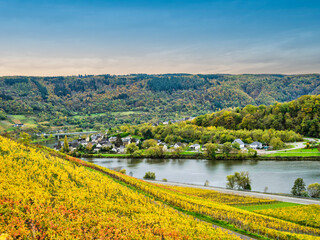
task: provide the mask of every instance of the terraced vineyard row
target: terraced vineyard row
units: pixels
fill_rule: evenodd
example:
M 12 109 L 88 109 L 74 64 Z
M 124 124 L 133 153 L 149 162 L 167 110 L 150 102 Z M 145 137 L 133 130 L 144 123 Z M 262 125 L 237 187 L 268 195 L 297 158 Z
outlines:
M 264 204 L 273 203 L 276 201 L 264 198 L 260 198 L 231 194 L 221 193 L 217 191 L 197 188 L 185 187 L 175 186 L 171 186 L 157 185 L 170 190 L 183 193 L 188 195 L 195 196 L 213 201 L 217 203 L 223 203 L 227 205 L 243 205 Z
M 255 211 L 258 213 L 290 221 L 303 225 L 319 228 L 320 228 L 320 206 L 318 205 L 306 205 L 308 206 L 303 206 L 289 207 L 274 209 L 270 209 Z

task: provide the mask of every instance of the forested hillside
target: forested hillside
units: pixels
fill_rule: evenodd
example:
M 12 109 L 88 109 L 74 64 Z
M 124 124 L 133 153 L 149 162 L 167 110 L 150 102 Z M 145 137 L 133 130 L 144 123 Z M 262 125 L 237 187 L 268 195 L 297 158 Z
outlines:
M 196 116 L 231 107 L 243 107 L 249 104 L 254 105 L 268 105 L 278 102 L 290 101 L 303 95 L 320 93 L 320 74 L 298 75 L 198 75 L 178 74 L 152 75 L 138 74 L 134 75 L 114 76 L 110 75 L 90 76 L 52 77 L 0 77 L 0 88 L 0 130 L 6 129 L 13 121 L 12 115 L 26 115 L 31 126 L 75 126 L 85 129 L 92 128 L 99 129 L 125 123 L 138 124 L 143 122 L 174 119 L 184 116 Z
M 229 110 L 224 110 L 214 113 L 200 116 L 193 120 L 193 123 L 197 125 L 206 127 L 211 126 L 222 126 L 228 129 L 265 129 L 288 130 L 292 130 L 303 135 L 313 137 L 320 137 L 320 95 L 311 96 L 303 96 L 294 101 L 283 103 L 278 103 L 268 106 L 262 105 L 258 106 L 248 105 L 243 108 L 236 108 Z

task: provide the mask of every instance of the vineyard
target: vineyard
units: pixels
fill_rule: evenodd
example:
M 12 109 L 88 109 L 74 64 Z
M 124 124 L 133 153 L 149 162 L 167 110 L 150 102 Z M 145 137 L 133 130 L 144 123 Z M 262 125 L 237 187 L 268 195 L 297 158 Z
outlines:
M 276 201 L 268 199 L 264 198 L 258 198 L 232 194 L 221 193 L 217 191 L 195 188 L 186 187 L 170 186 L 166 186 L 158 185 L 173 191 L 180 192 L 188 195 L 195 196 L 216 202 L 217 203 L 223 203 L 229 205 L 247 205 L 262 204 L 273 203 Z
M 90 171 L 85 167 L 49 155 L 30 147 L 26 147 L 10 140 L 0 137 L 0 236 L 10 239 L 65 239 L 237 239 L 237 237 L 228 234 L 221 230 L 212 228 L 210 224 L 194 220 L 193 217 L 186 216 L 163 204 L 136 192 L 116 182 L 111 178 L 96 171 Z
M 54 239 L 58 238 L 69 239 L 238 239 L 238 237 L 218 228 L 213 228 L 212 224 L 227 226 L 234 231 L 241 232 L 258 239 L 320 239 L 320 232 L 319 225 L 311 224 L 305 224 L 295 220 L 292 212 L 284 210 L 282 215 L 265 212 L 251 212 L 234 207 L 231 205 L 269 204 L 274 202 L 266 199 L 259 199 L 198 189 L 177 187 L 170 187 L 146 182 L 63 154 L 44 147 L 38 148 L 25 146 L 0 136 L 0 240 L 4 235 L 8 239 Z M 308 206 L 304 208 L 299 206 L 299 215 L 304 217 L 307 222 L 313 206 Z M 200 221 L 196 218 L 205 219 L 205 221 Z
M 279 218 L 293 222 L 303 225 L 310 226 L 317 228 L 320 228 L 320 206 L 318 205 L 306 205 L 308 206 L 287 207 L 286 208 L 270 209 L 255 211 L 262 214 Z

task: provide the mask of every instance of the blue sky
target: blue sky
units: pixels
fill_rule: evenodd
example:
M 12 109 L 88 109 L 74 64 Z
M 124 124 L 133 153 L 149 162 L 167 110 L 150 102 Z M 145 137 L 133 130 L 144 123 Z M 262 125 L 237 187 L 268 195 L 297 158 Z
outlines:
M 88 74 L 169 73 L 179 72 L 196 73 L 320 73 L 320 1 L 251 0 L 181 1 L 142 1 L 63 0 L 27 0 L 0 0 L 0 75 L 65 75 Z

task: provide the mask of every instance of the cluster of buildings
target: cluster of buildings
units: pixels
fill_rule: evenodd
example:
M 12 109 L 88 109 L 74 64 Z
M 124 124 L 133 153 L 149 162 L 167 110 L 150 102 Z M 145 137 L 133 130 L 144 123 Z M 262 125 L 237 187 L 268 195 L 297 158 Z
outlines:
M 69 148 L 72 152 L 75 150 L 81 145 L 87 149 L 88 144 L 91 144 L 92 151 L 97 153 L 103 151 L 107 151 L 117 153 L 125 153 L 127 144 L 134 143 L 138 146 L 142 140 L 133 138 L 130 135 L 119 139 L 119 137 L 114 136 L 108 137 L 110 136 L 100 133 L 96 134 L 93 134 L 86 137 L 85 139 L 80 136 L 78 139 L 69 142 Z M 185 143 L 178 142 L 172 145 L 170 145 L 160 140 L 156 140 L 158 146 L 162 146 L 164 151 L 169 152 L 173 151 L 178 148 L 184 148 L 188 145 Z M 231 143 L 238 143 L 242 151 L 248 148 L 255 149 L 263 149 L 264 147 L 261 142 L 254 142 L 250 144 L 246 144 L 240 139 L 236 139 Z M 188 151 L 200 152 L 205 149 L 199 144 L 193 144 L 188 147 Z M 59 150 L 64 146 L 64 141 L 59 140 L 54 146 L 55 150 Z
M 250 144 L 246 144 L 240 139 L 235 139 L 232 143 L 232 144 L 237 143 L 240 145 L 240 149 L 250 148 L 253 149 L 263 149 L 263 146 L 261 142 L 257 142 L 257 141 Z
M 125 146 L 131 143 L 136 143 L 134 144 L 138 145 L 140 141 L 139 139 L 135 139 L 130 136 L 129 136 L 122 138 L 119 144 L 116 144 L 117 140 L 117 137 L 113 136 L 109 137 L 106 135 L 100 133 L 96 134 L 93 134 L 89 136 L 84 139 L 80 137 L 80 138 L 69 142 L 69 149 L 72 151 L 76 149 L 81 145 L 86 148 L 88 144 L 92 144 L 92 146 L 94 146 L 93 152 L 98 152 L 105 149 L 111 150 L 112 152 L 119 153 L 124 153 L 125 151 Z M 57 141 L 59 142 L 54 145 L 55 150 L 59 150 L 63 147 L 64 141 Z

